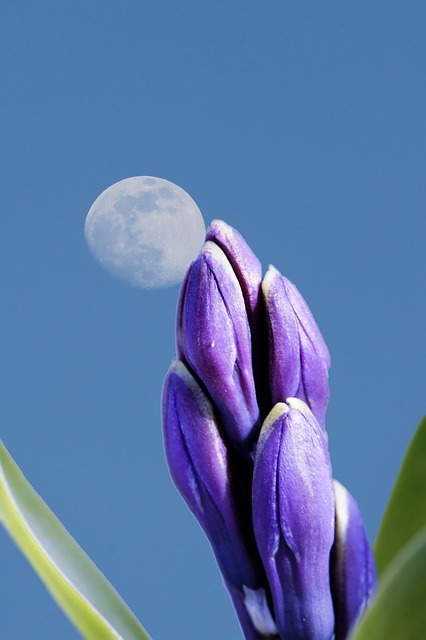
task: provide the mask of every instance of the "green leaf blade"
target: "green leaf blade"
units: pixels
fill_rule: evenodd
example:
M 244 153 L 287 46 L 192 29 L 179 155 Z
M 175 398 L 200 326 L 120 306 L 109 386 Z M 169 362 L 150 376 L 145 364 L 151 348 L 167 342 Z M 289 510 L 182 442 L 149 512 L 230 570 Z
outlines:
M 0 519 L 11 536 L 33 567 L 58 603 L 87 640 L 150 640 L 148 635 L 136 618 L 112 586 L 67 531 L 27 481 L 0 440 Z
M 408 448 L 378 533 L 374 549 L 379 578 L 402 549 L 426 524 L 426 416 L 421 422 Z
M 424 640 L 426 636 L 426 613 L 425 600 L 426 578 L 426 528 L 424 528 L 403 549 L 385 572 L 379 583 L 377 594 L 350 640 L 388 640 L 392 638 L 404 640 Z

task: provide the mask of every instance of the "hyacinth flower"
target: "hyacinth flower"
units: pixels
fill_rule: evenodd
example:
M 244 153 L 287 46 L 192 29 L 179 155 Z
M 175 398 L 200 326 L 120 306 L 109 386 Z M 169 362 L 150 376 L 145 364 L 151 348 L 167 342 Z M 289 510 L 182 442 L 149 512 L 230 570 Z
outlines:
M 214 222 L 207 232 L 206 241 L 183 283 L 177 314 L 177 360 L 171 366 L 163 391 L 163 425 L 167 459 L 175 484 L 204 529 L 210 541 L 246 638 L 269 637 L 321 640 L 346 637 L 371 598 L 375 583 L 374 563 L 361 518 L 352 500 L 336 500 L 324 424 L 329 395 L 328 378 L 330 359 L 326 345 L 306 303 L 294 285 L 271 266 L 262 281 L 260 263 L 238 232 L 219 220 Z
M 214 221 L 207 232 L 206 241 L 183 282 L 177 313 L 177 357 L 167 374 L 163 392 L 163 423 L 166 457 L 176 486 L 208 536 L 246 639 L 277 638 L 288 640 L 344 640 L 365 609 L 374 591 L 376 581 L 373 557 L 355 501 L 338 483 L 334 486 L 324 420 L 329 397 L 328 374 L 330 355 L 310 310 L 295 286 L 271 266 L 262 281 L 260 262 L 237 231 L 220 221 Z

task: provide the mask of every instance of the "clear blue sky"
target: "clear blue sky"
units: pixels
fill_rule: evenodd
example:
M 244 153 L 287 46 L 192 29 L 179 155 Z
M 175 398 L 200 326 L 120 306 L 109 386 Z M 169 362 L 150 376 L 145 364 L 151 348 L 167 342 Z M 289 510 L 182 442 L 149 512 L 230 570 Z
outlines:
M 241 637 L 205 538 L 171 484 L 164 460 L 159 409 L 162 379 L 174 352 L 174 316 L 179 287 L 158 291 L 142 291 L 124 287 L 101 270 L 86 249 L 83 231 L 85 216 L 93 200 L 113 182 L 135 175 L 155 175 L 176 182 L 196 200 L 207 222 L 220 217 L 239 229 L 266 266 L 272 263 L 295 282 L 312 308 L 332 354 L 331 399 L 327 421 L 334 472 L 358 499 L 373 541 L 404 451 L 416 425 L 426 410 L 425 349 L 426 129 L 426 6 L 423 0 L 383 2 L 215 0 L 53 1 L 20 3 L 7 0 L 2 4 L 0 30 L 1 248 L 1 437 L 29 479 L 123 596 L 155 639 L 215 640 Z M 0 619 L 4 639 L 75 640 L 78 636 L 4 532 L 0 530 Z

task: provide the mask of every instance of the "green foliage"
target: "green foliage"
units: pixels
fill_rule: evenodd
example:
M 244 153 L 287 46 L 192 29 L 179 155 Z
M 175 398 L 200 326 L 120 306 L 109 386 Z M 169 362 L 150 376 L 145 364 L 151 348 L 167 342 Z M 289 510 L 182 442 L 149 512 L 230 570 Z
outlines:
M 149 640 L 149 636 L 115 590 L 75 541 L 27 481 L 0 440 L 0 519 L 15 542 L 27 558 L 55 599 L 87 640 Z
M 378 590 L 372 605 L 360 623 L 351 640 L 424 640 L 426 636 L 426 609 L 425 602 L 426 580 L 426 527 L 405 546 L 388 568 L 379 582 Z
M 352 640 L 388 640 L 392 638 L 404 640 L 424 640 L 426 636 L 426 608 L 425 604 L 426 584 L 426 418 L 424 418 L 417 430 L 404 459 L 375 543 L 375 552 L 379 577 L 377 593 L 369 609 L 352 636 Z
M 409 446 L 378 533 L 374 548 L 379 577 L 381 576 L 392 561 L 405 545 L 422 529 L 426 526 L 426 416 L 420 424 Z

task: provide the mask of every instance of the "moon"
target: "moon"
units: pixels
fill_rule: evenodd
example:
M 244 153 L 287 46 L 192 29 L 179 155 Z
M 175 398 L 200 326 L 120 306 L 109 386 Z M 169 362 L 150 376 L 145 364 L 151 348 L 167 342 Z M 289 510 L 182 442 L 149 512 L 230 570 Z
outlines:
M 122 180 L 107 188 L 93 203 L 87 215 L 85 223 L 85 237 L 90 250 L 96 260 L 108 273 L 134 287 L 147 288 L 163 288 L 172 286 L 182 281 L 190 264 L 196 257 L 204 241 L 206 230 L 202 214 L 193 199 L 180 187 L 165 179 L 148 176 L 138 176 Z

